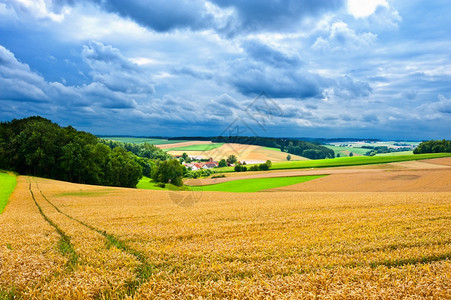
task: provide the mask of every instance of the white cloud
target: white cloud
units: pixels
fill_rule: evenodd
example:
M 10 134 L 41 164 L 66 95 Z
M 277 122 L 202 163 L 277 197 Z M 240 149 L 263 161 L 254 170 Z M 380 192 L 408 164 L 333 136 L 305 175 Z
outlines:
M 317 50 L 331 51 L 342 50 L 354 50 L 367 47 L 373 44 L 377 40 L 377 35 L 373 33 L 369 32 L 365 32 L 360 34 L 356 33 L 353 29 L 349 28 L 348 24 L 342 21 L 337 22 L 333 23 L 329 30 L 329 34 L 327 37 L 321 36 L 317 38 L 315 42 L 312 46 L 312 49 Z
M 15 8 L 17 10 L 24 10 L 28 12 L 32 17 L 39 19 L 48 19 L 54 22 L 62 22 L 67 14 L 69 14 L 71 9 L 68 7 L 64 7 L 58 14 L 53 11 L 53 0 L 12 0 L 11 3 Z
M 373 14 L 378 6 L 383 6 L 388 7 L 388 4 L 386 0 L 348 0 L 347 5 L 348 12 L 357 18 L 362 18 L 367 17 Z

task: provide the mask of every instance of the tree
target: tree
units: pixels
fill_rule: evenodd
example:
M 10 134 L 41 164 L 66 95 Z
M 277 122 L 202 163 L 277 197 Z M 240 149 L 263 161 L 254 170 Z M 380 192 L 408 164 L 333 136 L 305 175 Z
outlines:
M 237 161 L 237 157 L 234 155 L 229 155 L 227 159 L 227 163 L 231 164 L 235 164 Z
M 349 155 L 351 157 L 353 157 L 354 153 L 353 155 L 353 152 L 350 152 Z
M 185 151 L 182 155 L 183 161 L 187 163 L 190 163 L 191 161 L 191 160 L 187 153 Z
M 173 160 L 168 160 L 157 162 L 156 166 L 152 172 L 152 179 L 158 182 L 165 183 L 170 183 L 177 186 L 182 186 L 183 184 L 182 178 L 184 174 L 184 166 L 181 165 L 177 159 L 171 159 Z
M 268 169 L 271 168 L 272 164 L 273 163 L 269 160 L 268 159 L 265 163 L 268 167 Z
M 291 160 L 291 156 L 289 153 L 286 158 L 289 162 Z
M 428 153 L 438 153 L 443 152 L 443 153 L 447 152 L 450 153 L 451 151 L 451 141 L 443 139 L 444 140 L 432 140 L 420 143 L 416 149 L 414 149 L 413 153 L 415 154 Z
M 70 126 L 64 128 L 42 117 L 30 117 L 19 120 L 14 120 L 10 122 L 0 123 L 0 169 L 12 170 L 22 174 L 26 174 L 80 183 L 135 187 L 142 175 L 142 167 L 137 161 L 137 157 L 122 147 L 116 146 L 114 151 L 104 143 L 99 143 L 99 139 L 92 134 L 76 130 Z
M 227 163 L 225 159 L 221 159 L 218 164 L 218 167 L 226 167 L 227 165 Z

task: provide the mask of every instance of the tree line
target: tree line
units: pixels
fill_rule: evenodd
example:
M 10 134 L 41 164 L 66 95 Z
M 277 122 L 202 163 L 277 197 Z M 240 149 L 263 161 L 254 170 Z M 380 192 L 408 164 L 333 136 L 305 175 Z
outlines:
M 414 149 L 413 153 L 415 154 L 430 153 L 451 153 L 451 141 L 443 139 L 444 140 L 433 140 L 421 142 L 416 149 Z
M 99 138 L 89 133 L 77 130 L 70 126 L 62 127 L 55 123 L 41 117 L 31 117 L 23 119 L 0 123 L 0 168 L 15 171 L 21 174 L 43 177 L 80 183 L 111 186 L 134 187 L 142 176 L 143 172 L 142 162 L 139 157 L 122 147 L 110 147 L 104 143 L 99 142 Z

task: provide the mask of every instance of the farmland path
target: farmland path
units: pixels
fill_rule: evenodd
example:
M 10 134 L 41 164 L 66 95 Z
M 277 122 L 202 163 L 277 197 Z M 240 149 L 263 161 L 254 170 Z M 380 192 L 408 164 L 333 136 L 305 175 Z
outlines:
M 66 233 L 67 237 L 73 245 L 75 253 L 80 256 L 80 263 L 74 271 L 77 277 L 78 273 L 92 277 L 93 286 L 85 285 L 86 292 L 98 294 L 102 289 L 119 288 L 125 285 L 127 288 L 127 295 L 132 295 L 151 273 L 154 268 L 148 262 L 144 254 L 130 248 L 122 241 L 113 235 L 103 230 L 98 229 L 64 212 L 46 197 L 41 186 L 46 187 L 46 181 L 40 181 L 40 179 L 34 179 L 34 194 L 39 204 L 50 218 L 54 221 L 56 227 L 60 230 Z M 30 183 L 30 192 L 32 192 L 31 187 Z

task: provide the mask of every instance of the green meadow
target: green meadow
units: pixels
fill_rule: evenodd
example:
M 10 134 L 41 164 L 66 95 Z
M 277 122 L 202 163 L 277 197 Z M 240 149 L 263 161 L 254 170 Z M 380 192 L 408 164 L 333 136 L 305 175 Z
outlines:
M 340 156 L 348 156 L 347 152 L 351 152 L 354 154 L 363 155 L 372 149 L 357 148 L 351 147 L 346 147 L 327 145 L 323 145 L 326 147 L 333 150 L 336 156 L 339 152 Z
M 200 190 L 207 191 L 235 192 L 256 192 L 264 190 L 269 189 L 292 185 L 299 183 L 305 182 L 322 177 L 327 175 L 316 175 L 314 176 L 304 176 L 286 177 L 264 178 L 258 178 L 237 180 L 231 181 L 210 185 L 202 186 Z
M 180 187 L 170 184 L 165 184 L 164 188 L 157 186 L 157 183 L 153 181 L 152 180 L 151 178 L 144 176 L 143 176 L 139 181 L 136 187 L 138 189 L 158 190 L 179 190 L 177 191 L 189 190 L 189 187 L 185 186 Z
M 10 195 L 13 191 L 17 183 L 16 176 L 10 173 L 7 173 L 3 171 L 0 171 L 0 214 L 2 213 L 8 201 Z

